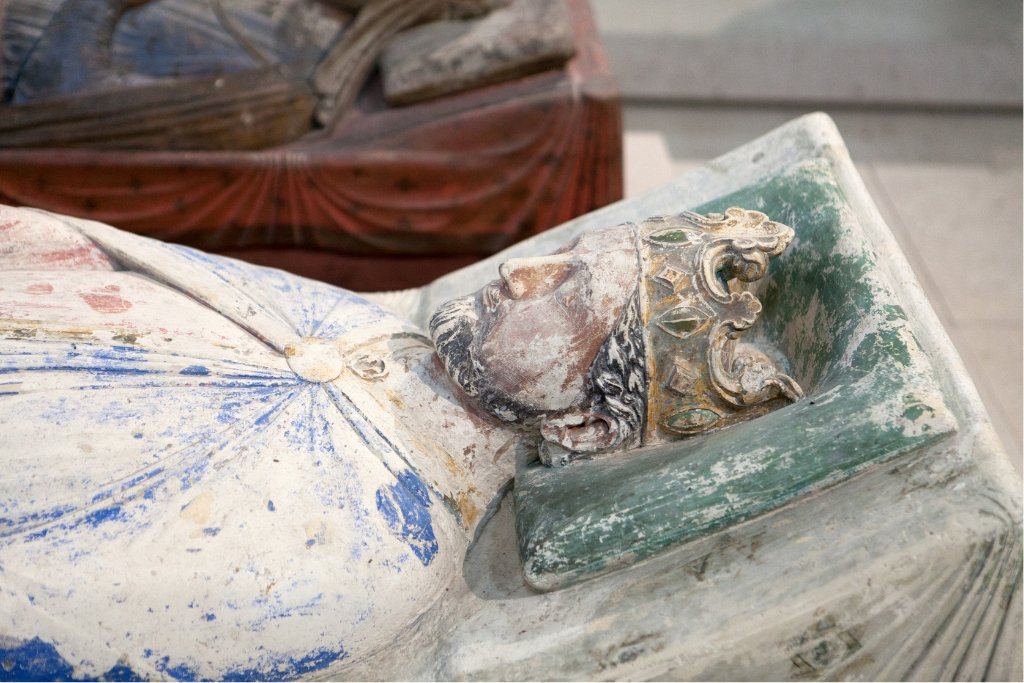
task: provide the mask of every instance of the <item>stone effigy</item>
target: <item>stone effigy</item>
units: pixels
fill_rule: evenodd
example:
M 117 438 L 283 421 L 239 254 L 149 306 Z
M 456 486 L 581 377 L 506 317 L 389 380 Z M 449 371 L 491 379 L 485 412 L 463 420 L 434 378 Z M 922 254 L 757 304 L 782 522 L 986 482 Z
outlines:
M 216 0 L 207 7 L 177 0 L 15 0 L 0 17 L 0 134 L 0 148 L 75 147 L 99 149 L 206 150 L 264 149 L 292 141 L 321 127 L 330 130 L 350 111 L 381 55 L 385 96 L 390 104 L 411 103 L 514 78 L 565 63 L 574 53 L 574 35 L 568 12 L 560 0 L 353 0 L 321 4 L 312 0 Z M 416 26 L 414 36 L 401 33 Z
M 506 422 L 539 425 L 539 457 L 543 463 L 564 465 L 577 455 L 645 445 L 721 427 L 757 414 L 743 408 L 765 408 L 802 397 L 801 388 L 755 348 L 737 342 L 739 333 L 754 324 L 762 305 L 750 291 L 740 291 L 737 282 L 756 282 L 766 273 L 769 257 L 779 255 L 792 238 L 792 229 L 769 220 L 764 214 L 733 207 L 723 214 L 651 218 L 640 224 L 587 233 L 552 256 L 507 261 L 500 266 L 501 278 L 474 294 L 444 304 L 430 320 L 430 332 L 447 371 L 465 393 L 476 398 L 485 410 Z
M 827 119 L 799 121 L 636 204 L 620 204 L 514 249 L 499 262 L 485 262 L 419 290 L 364 297 L 311 281 L 123 233 L 101 224 L 22 209 L 5 209 L 0 221 L 2 452 L 0 551 L 0 669 L 7 678 L 226 678 L 682 678 L 991 677 L 1012 674 L 1019 631 L 1020 496 L 1000 474 L 1008 467 L 942 358 L 947 351 L 928 324 L 918 324 L 920 294 L 900 288 L 863 204 Z M 514 496 L 501 497 L 514 470 Z
M 130 231 L 276 267 L 355 290 L 381 290 L 417 286 L 549 228 L 622 197 L 621 106 L 586 0 L 444 1 L 156 0 L 126 9 L 120 0 L 9 0 L 0 15 L 0 203 L 35 207 L 104 222 Z M 404 22 L 424 19 L 434 11 L 450 17 L 392 35 Z M 311 111 L 330 100 L 329 125 L 315 123 Z M 380 78 L 372 69 L 381 49 Z
M 548 465 L 724 426 L 745 415 L 744 407 L 796 400 L 801 389 L 765 356 L 735 338 L 756 319 L 761 304 L 736 283 L 757 281 L 792 237 L 792 231 L 756 212 L 736 208 L 708 217 L 690 213 L 586 233 L 554 255 L 506 261 L 499 278 L 476 293 L 441 306 L 429 323 L 441 365 L 420 329 L 358 296 L 323 285 L 121 232 L 104 225 L 11 208 L 2 213 L 6 240 L 5 313 L 6 464 L 13 476 L 4 492 L 6 613 L 14 616 L 12 637 L 61 647 L 76 676 L 108 676 L 120 666 L 142 676 L 185 678 L 293 677 L 348 657 L 363 657 L 390 641 L 427 607 L 449 580 L 487 507 L 514 471 L 516 449 L 535 447 Z M 59 677 L 64 670 L 32 670 L 40 645 L 6 650 L 15 667 L 41 677 Z M 127 629 L 109 648 L 103 628 L 86 628 L 97 613 Z M 151 565 L 149 576 L 129 577 L 123 567 Z M 80 577 L 70 591 L 64 580 L 69 570 Z M 47 457 L 37 458 L 39 440 L 47 441 Z

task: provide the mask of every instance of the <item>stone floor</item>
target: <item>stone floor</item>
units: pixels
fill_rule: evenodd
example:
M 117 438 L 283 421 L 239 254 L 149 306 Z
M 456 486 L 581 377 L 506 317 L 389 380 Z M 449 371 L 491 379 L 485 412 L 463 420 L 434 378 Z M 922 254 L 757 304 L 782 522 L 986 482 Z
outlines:
M 1010 459 L 1022 470 L 1022 203 L 1022 134 L 1020 113 L 858 109 L 829 110 L 846 141 L 854 161 L 973 378 Z M 807 111 L 767 105 L 733 106 L 628 103 L 625 108 L 626 197 L 636 196 Z

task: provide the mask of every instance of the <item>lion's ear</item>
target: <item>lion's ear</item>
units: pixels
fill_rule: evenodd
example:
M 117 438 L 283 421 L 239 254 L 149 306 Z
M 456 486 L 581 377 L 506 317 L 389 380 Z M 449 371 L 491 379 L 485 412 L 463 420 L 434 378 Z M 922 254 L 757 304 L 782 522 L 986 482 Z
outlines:
M 619 442 L 617 422 L 601 412 L 589 410 L 572 410 L 552 415 L 545 416 L 540 423 L 540 432 L 542 439 L 540 447 L 541 460 L 547 465 L 564 465 L 571 461 L 574 454 L 593 453 L 611 448 Z

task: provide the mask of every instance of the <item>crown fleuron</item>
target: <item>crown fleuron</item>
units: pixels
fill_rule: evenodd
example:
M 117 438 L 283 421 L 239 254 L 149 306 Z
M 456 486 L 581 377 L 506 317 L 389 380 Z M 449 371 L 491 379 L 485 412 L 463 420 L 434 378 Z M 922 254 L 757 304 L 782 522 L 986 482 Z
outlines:
M 715 429 L 766 412 L 782 401 L 794 401 L 804 396 L 798 384 L 761 351 L 739 341 L 739 334 L 756 322 L 762 303 L 741 284 L 757 281 L 766 273 L 770 258 L 781 254 L 795 234 L 788 226 L 769 220 L 764 213 L 731 207 L 723 214 L 700 215 L 692 212 L 650 218 L 639 225 L 640 250 L 644 265 L 642 289 L 649 385 L 645 444 Z

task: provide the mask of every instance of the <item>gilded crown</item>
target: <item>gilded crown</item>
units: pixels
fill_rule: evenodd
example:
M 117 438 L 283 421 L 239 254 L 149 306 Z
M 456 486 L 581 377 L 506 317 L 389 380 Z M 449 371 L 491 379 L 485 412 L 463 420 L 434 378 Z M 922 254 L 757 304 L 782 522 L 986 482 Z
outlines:
M 764 413 L 782 401 L 794 401 L 803 396 L 800 386 L 760 350 L 739 341 L 739 334 L 755 323 L 762 308 L 759 299 L 741 284 L 759 280 L 767 271 L 769 259 L 782 253 L 794 236 L 792 228 L 768 219 L 764 213 L 734 207 L 721 214 L 701 215 L 693 212 L 650 218 L 639 225 L 640 252 L 643 263 L 641 294 L 645 327 L 649 386 L 644 444 L 714 429 Z

